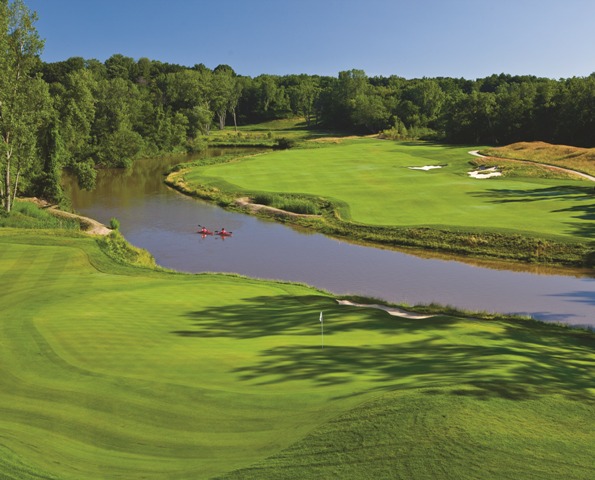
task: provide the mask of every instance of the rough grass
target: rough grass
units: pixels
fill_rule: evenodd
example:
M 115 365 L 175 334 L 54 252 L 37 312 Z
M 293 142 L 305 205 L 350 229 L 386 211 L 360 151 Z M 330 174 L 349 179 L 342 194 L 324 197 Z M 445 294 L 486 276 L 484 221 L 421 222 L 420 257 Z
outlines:
M 106 257 L 94 239 L 54 232 L 0 229 L 0 339 L 0 475 L 6 478 L 106 479 L 198 479 L 229 475 L 233 478 L 409 478 L 585 478 L 595 462 L 595 358 L 593 334 L 540 323 L 502 317 L 488 321 L 475 318 L 439 315 L 423 321 L 394 318 L 379 310 L 339 306 L 328 294 L 303 286 L 219 275 L 186 275 L 124 265 Z M 325 311 L 325 349 L 320 348 L 319 311 Z
M 486 167 L 484 168 L 496 167 L 498 170 L 505 177 L 540 178 L 545 179 L 568 180 L 576 180 L 577 176 L 572 173 L 559 170 L 544 165 L 521 162 L 517 160 L 492 157 L 487 157 L 483 158 L 473 158 L 470 163 L 476 167 Z
M 39 208 L 38 206 L 31 202 L 17 200 L 14 204 L 12 210 L 9 215 L 4 212 L 0 213 L 0 227 L 13 227 L 37 229 L 52 229 L 57 228 L 71 230 L 80 230 L 80 223 L 73 219 L 63 218 L 59 218 L 49 213 L 44 209 Z
M 284 138 L 296 144 L 299 142 L 309 139 L 317 138 L 325 134 L 314 129 L 308 129 L 303 118 L 297 117 L 295 118 L 281 119 L 250 125 L 240 125 L 237 130 L 232 126 L 229 125 L 222 130 L 213 130 L 206 138 L 210 146 L 250 146 L 268 148 L 272 148 L 277 144 L 278 140 Z
M 584 148 L 561 145 L 555 145 L 542 142 L 520 142 L 505 146 L 496 148 L 484 149 L 483 151 L 486 155 L 504 158 L 532 161 L 572 169 L 595 176 L 595 148 Z
M 252 196 L 251 199 L 253 203 L 270 206 L 276 208 L 286 211 L 300 214 L 315 215 L 322 213 L 319 207 L 312 199 L 305 197 L 267 193 L 263 192 L 264 193 L 258 193 Z

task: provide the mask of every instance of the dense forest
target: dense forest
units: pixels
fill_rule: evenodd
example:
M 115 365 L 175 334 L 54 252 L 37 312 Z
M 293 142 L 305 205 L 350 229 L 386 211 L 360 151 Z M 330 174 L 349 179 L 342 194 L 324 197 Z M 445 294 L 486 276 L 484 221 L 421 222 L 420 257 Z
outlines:
M 357 69 L 339 72 L 337 77 L 310 75 L 263 75 L 253 78 L 236 74 L 231 66 L 221 64 L 212 70 L 201 64 L 189 67 L 115 54 L 104 62 L 76 57 L 54 63 L 45 63 L 39 60 L 43 45 L 33 25 L 35 17 L 19 0 L 10 4 L 2 0 L 0 5 L 5 11 L 0 36 L 0 119 L 0 128 L 4 140 L 3 171 L 16 169 L 7 153 L 15 153 L 21 174 L 21 190 L 55 199 L 60 197 L 59 175 L 65 166 L 76 173 L 82 186 L 93 188 L 96 165 L 127 166 L 138 157 L 201 149 L 212 129 L 300 115 L 304 117 L 308 127 L 359 133 L 382 133 L 389 139 L 430 139 L 444 142 L 493 145 L 535 140 L 588 147 L 595 147 L 595 73 L 587 77 L 555 80 L 530 76 L 493 75 L 482 79 L 442 78 L 406 79 L 398 76 L 372 77 Z M 16 186 L 3 183 L 3 200 Z M 16 133 L 26 140 L 20 144 L 9 145 Z M 15 109 L 21 112 L 20 121 L 8 114 Z

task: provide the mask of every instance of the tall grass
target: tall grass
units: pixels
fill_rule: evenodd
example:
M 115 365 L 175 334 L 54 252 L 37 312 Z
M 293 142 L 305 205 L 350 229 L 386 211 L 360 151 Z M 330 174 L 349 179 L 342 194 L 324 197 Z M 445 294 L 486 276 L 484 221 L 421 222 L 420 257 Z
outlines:
M 271 193 L 258 193 L 252 196 L 253 203 L 270 206 L 282 210 L 300 214 L 313 215 L 317 215 L 321 213 L 321 210 L 318 204 L 313 199 L 303 196 L 288 195 Z
M 126 240 L 117 229 L 109 235 L 101 237 L 97 240 L 100 247 L 108 256 L 120 263 L 127 265 L 131 265 L 145 267 L 155 267 L 156 263 L 152 255 L 146 250 L 135 247 L 126 241 Z
M 8 214 L 4 212 L 0 214 L 0 227 L 28 228 L 33 229 L 55 229 L 80 230 L 80 223 L 74 219 L 59 217 L 54 216 L 47 211 L 30 202 L 16 201 L 13 206 L 12 211 Z
M 554 145 L 543 142 L 520 142 L 505 146 L 496 148 L 486 149 L 481 151 L 486 155 L 505 158 L 537 162 L 571 169 L 592 175 L 595 175 L 595 148 L 583 148 L 561 145 Z

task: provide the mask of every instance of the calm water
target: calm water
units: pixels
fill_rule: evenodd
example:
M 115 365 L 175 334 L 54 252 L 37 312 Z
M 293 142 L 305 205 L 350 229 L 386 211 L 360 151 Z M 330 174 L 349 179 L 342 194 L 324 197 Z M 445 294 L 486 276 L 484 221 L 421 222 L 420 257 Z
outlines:
M 246 215 L 231 213 L 207 203 L 186 197 L 168 188 L 163 182 L 163 171 L 181 159 L 158 159 L 138 162 L 131 170 L 107 170 L 99 172 L 97 188 L 92 192 L 81 191 L 69 180 L 67 186 L 75 210 L 107 224 L 112 216 L 120 219 L 122 232 L 130 242 L 151 252 L 159 264 L 165 267 L 188 272 L 234 272 L 254 277 L 299 281 L 337 293 L 351 293 L 377 297 L 393 302 L 413 304 L 435 302 L 467 309 L 526 314 L 542 320 L 595 326 L 595 279 L 575 271 L 553 271 L 532 267 L 532 272 L 495 269 L 449 260 L 424 258 L 395 251 L 360 246 L 301 231 Z M 197 223 L 214 230 L 224 227 L 234 235 L 224 239 L 214 236 L 203 238 L 197 234 Z

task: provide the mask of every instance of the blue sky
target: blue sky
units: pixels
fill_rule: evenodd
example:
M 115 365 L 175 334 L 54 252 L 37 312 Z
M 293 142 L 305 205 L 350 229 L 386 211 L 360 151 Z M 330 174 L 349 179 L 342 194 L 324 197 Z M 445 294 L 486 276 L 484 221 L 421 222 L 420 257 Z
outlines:
M 43 59 L 51 63 L 74 56 L 104 60 L 117 52 L 137 59 L 141 57 L 189 66 L 202 63 L 211 68 L 227 63 L 238 73 L 244 75 L 305 73 L 336 76 L 340 70 L 362 69 L 370 76 L 395 74 L 406 78 L 448 76 L 475 79 L 495 73 L 528 74 L 552 78 L 587 76 L 595 71 L 595 0 L 220 0 L 24 0 L 27 6 L 38 13 L 37 29 L 46 42 Z

